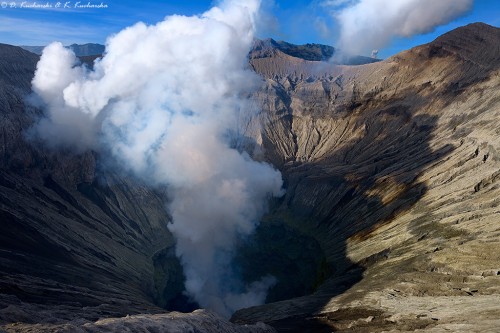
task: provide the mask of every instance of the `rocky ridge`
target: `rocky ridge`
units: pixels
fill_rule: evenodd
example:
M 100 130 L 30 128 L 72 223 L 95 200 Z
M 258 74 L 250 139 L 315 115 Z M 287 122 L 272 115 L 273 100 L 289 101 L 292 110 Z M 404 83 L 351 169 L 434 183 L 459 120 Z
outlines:
M 6 327 L 9 332 L 32 332 L 43 333 L 47 332 L 70 333 L 88 333 L 107 332 L 111 333 L 134 332 L 140 333 L 163 332 L 175 333 L 196 332 L 239 333 L 273 333 L 276 331 L 271 327 L 262 323 L 258 323 L 253 325 L 239 325 L 233 324 L 221 317 L 205 310 L 196 310 L 191 313 L 186 313 L 172 312 L 160 314 L 148 314 L 130 315 L 120 318 L 106 318 L 98 320 L 95 322 L 75 321 L 67 323 L 54 325 L 48 324 L 42 324 L 28 325 L 21 323 L 14 323 Z
M 253 47 L 249 54 L 250 59 L 268 58 L 272 58 L 278 55 L 287 55 L 293 58 L 302 59 L 308 61 L 317 61 L 330 62 L 339 65 L 358 65 L 376 62 L 380 61 L 380 59 L 356 55 L 350 56 L 339 54 L 338 50 L 331 46 L 320 44 L 310 44 L 298 45 L 289 43 L 282 41 L 276 41 L 270 38 L 262 40 L 255 40 Z

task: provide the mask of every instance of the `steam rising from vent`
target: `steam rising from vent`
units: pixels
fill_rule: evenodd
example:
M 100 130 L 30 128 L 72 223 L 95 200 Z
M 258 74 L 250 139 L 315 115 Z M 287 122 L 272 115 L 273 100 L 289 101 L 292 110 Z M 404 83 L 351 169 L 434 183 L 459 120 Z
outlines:
M 256 111 L 245 96 L 258 85 L 259 79 L 248 67 L 246 58 L 254 37 L 255 24 L 260 4 L 258 0 L 235 0 L 223 2 L 198 17 L 171 16 L 151 27 L 140 22 L 107 39 L 105 56 L 95 63 L 93 70 L 78 66 L 76 56 L 57 42 L 45 47 L 32 83 L 34 90 L 47 105 L 47 117 L 41 120 L 35 129 L 38 135 L 52 146 L 63 146 L 81 150 L 92 148 L 111 155 L 127 169 L 153 184 L 167 184 L 173 198 L 168 207 L 174 221 L 169 227 L 177 239 L 176 253 L 180 258 L 186 274 L 186 291 L 201 305 L 228 316 L 238 308 L 264 303 L 268 288 L 275 282 L 271 276 L 245 287 L 229 269 L 236 238 L 251 234 L 266 208 L 269 197 L 282 195 L 282 181 L 280 173 L 267 164 L 252 160 L 249 155 L 231 148 L 230 141 L 235 138 L 242 117 Z
M 418 34 L 430 32 L 439 25 L 445 24 L 467 12 L 472 6 L 474 0 L 370 0 L 350 1 L 346 0 L 341 3 L 351 2 L 353 4 L 337 12 L 335 16 L 339 23 L 341 29 L 338 47 L 345 52 L 351 54 L 358 54 L 371 49 L 378 49 L 385 45 L 395 36 L 408 37 Z M 324 5 L 340 5 L 335 1 L 327 1 Z

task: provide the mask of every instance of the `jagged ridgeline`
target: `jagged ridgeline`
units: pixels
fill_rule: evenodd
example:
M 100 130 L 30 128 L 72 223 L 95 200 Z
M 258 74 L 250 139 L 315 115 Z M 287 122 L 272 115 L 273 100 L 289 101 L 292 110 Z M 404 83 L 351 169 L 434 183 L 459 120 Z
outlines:
M 279 279 L 268 295 L 269 304 L 241 310 L 232 315 L 232 324 L 204 311 L 162 314 L 165 308 L 190 311 L 197 306 L 182 296 L 184 276 L 174 252 L 175 241 L 167 228 L 170 218 L 165 212 L 165 204 L 169 199 L 164 188 L 152 188 L 107 166 L 96 152 L 51 151 L 31 139 L 28 130 L 43 112 L 26 100 L 39 56 L 17 47 L 0 44 L 0 228 L 0 326 L 7 331 L 124 331 L 124 327 L 151 332 L 166 330 L 170 327 L 189 327 L 211 332 L 273 332 L 269 326 L 257 325 L 246 327 L 238 325 L 265 322 L 281 332 L 329 331 L 360 332 L 429 330 L 434 331 L 495 331 L 500 325 L 500 208 L 500 29 L 479 23 L 454 30 L 431 42 L 379 62 L 353 66 L 320 61 L 331 49 L 315 46 L 298 46 L 270 40 L 258 42 L 249 57 L 250 66 L 262 77 L 262 86 L 252 97 L 262 111 L 249 122 L 262 125 L 249 141 L 263 146 L 254 157 L 273 164 L 283 173 L 286 195 L 273 199 L 255 234 L 240 242 L 234 264 L 245 281 L 252 281 L 271 274 Z

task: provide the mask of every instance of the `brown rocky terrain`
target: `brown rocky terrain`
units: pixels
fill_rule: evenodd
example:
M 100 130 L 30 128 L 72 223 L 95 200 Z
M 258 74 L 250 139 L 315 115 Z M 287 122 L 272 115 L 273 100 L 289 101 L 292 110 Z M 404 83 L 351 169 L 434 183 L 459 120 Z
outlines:
M 252 60 L 253 67 L 266 79 L 267 88 L 258 95 L 265 106 L 262 118 L 266 124 L 261 140 L 270 160 L 281 167 L 286 178 L 287 194 L 276 206 L 269 220 L 279 220 L 317 239 L 326 256 L 331 275 L 312 295 L 239 311 L 231 318 L 235 322 L 265 321 L 282 332 L 325 332 L 336 331 L 369 332 L 422 330 L 436 332 L 496 332 L 500 326 L 500 126 L 500 29 L 482 24 L 473 24 L 447 33 L 431 43 L 401 53 L 380 63 L 357 66 L 338 66 L 314 63 L 281 55 L 267 61 L 263 59 Z
M 119 318 L 105 318 L 92 322 L 87 322 L 80 320 L 75 320 L 70 322 L 59 324 L 50 324 L 46 323 L 38 324 L 12 323 L 6 327 L 7 331 L 14 332 L 47 332 L 70 333 L 91 333 L 106 332 L 113 333 L 132 332 L 140 333 L 163 332 L 174 333 L 197 332 L 238 333 L 273 333 L 276 331 L 271 327 L 262 323 L 258 323 L 253 325 L 239 325 L 231 323 L 219 316 L 205 310 L 198 309 L 190 313 L 173 312 L 158 314 L 147 314 L 129 315 Z
M 264 124 L 252 136 L 265 149 L 262 157 L 281 169 L 288 190 L 283 198 L 273 201 L 270 213 L 262 220 L 262 232 L 274 231 L 273 237 L 257 237 L 252 246 L 274 250 L 277 262 L 304 262 L 303 252 L 315 253 L 320 260 L 300 276 L 310 274 L 300 294 L 312 294 L 238 311 L 231 320 L 238 325 L 265 322 L 281 332 L 401 332 L 408 331 L 497 332 L 500 322 L 500 29 L 478 23 L 449 32 L 431 43 L 404 52 L 380 62 L 355 67 L 298 58 L 279 50 L 263 53 L 255 49 L 250 55 L 250 65 L 264 78 L 263 88 L 254 95 L 263 108 L 256 122 Z M 40 111 L 24 103 L 38 57 L 22 49 L 0 44 L 0 148 L 0 329 L 15 332 L 62 331 L 139 331 L 266 332 L 272 329 L 261 324 L 250 327 L 232 325 L 202 310 L 188 314 L 159 314 L 182 289 L 182 275 L 171 251 L 173 240 L 166 227 L 169 219 L 164 209 L 165 192 L 160 189 L 151 189 L 101 164 L 97 153 L 87 152 L 77 155 L 64 151 L 52 152 L 26 139 L 27 130 Z M 297 267 L 282 268 L 272 301 L 297 293 L 281 286 L 292 285 Z M 249 279 L 268 274 L 266 264 L 243 272 Z M 281 230 L 287 230 L 286 246 L 269 247 Z

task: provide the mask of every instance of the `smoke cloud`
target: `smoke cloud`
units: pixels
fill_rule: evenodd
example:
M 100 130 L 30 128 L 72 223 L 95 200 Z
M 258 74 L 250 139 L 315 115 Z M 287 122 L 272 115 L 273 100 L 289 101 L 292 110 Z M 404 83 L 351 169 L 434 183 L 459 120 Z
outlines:
M 270 276 L 246 286 L 229 269 L 236 240 L 253 232 L 266 207 L 269 197 L 283 195 L 281 174 L 268 164 L 252 160 L 248 154 L 237 150 L 231 145 L 240 130 L 241 119 L 256 111 L 245 96 L 260 83 L 259 78 L 248 68 L 247 55 L 252 43 L 260 4 L 259 0 L 228 0 L 198 16 L 171 16 L 151 27 L 140 22 L 107 39 L 105 57 L 96 61 L 92 70 L 79 65 L 76 56 L 57 42 L 47 46 L 43 52 L 32 83 L 34 92 L 46 103 L 46 117 L 39 122 L 35 129 L 38 135 L 53 147 L 69 147 L 80 150 L 95 149 L 111 156 L 129 171 L 153 184 L 167 184 L 173 199 L 167 204 L 174 221 L 169 227 L 177 239 L 176 252 L 182 262 L 186 276 L 186 291 L 201 305 L 228 316 L 238 308 L 264 303 L 268 288 L 276 281 Z
M 357 1 L 331 0 L 324 3 L 326 5 L 344 5 L 350 1 L 351 4 L 333 14 L 340 24 L 340 36 L 338 47 L 345 52 L 351 54 L 358 54 L 383 47 L 394 37 L 407 37 L 430 32 L 439 25 L 445 24 L 469 11 L 473 4 L 473 0 L 363 0 Z

